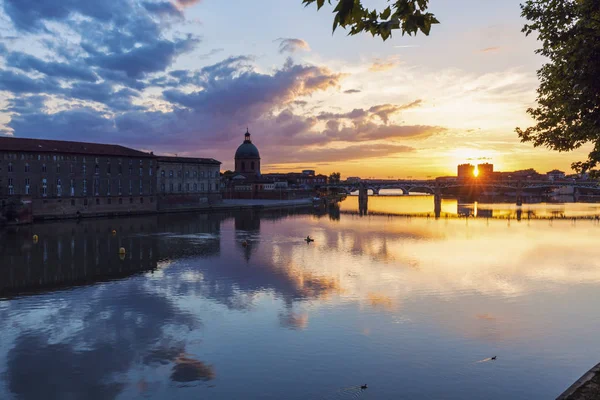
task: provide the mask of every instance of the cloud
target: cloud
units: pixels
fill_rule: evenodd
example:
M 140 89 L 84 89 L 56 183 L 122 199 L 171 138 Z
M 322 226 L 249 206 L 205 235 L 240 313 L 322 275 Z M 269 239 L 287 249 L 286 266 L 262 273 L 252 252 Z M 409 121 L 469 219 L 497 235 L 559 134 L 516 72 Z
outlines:
M 175 58 L 179 55 L 194 49 L 199 42 L 198 38 L 189 35 L 185 38 L 173 41 L 165 40 L 160 40 L 148 45 L 136 47 L 129 51 L 122 52 L 108 53 L 95 55 L 85 61 L 91 64 L 109 70 L 124 72 L 129 78 L 142 78 L 148 73 L 163 71 L 172 64 Z
M 496 52 L 500 51 L 501 47 L 487 47 L 489 48 L 485 48 L 481 50 L 480 51 L 480 52 L 485 53 L 489 53 Z
M 168 1 L 162 1 L 160 2 L 142 2 L 141 4 L 150 12 L 159 16 L 164 17 L 170 17 L 183 18 L 183 13 L 172 3 Z
M 184 7 L 190 7 L 201 2 L 201 0 L 175 0 L 175 1 L 179 6 Z
M 31 78 L 25 74 L 17 73 L 7 70 L 0 70 L 0 91 L 4 90 L 15 94 L 30 93 L 58 93 L 61 89 L 59 82 L 52 78 Z
M 300 50 L 307 51 L 311 50 L 309 45 L 306 41 L 302 39 L 290 38 L 279 38 L 275 40 L 279 42 L 279 53 L 283 54 L 287 52 L 290 53 L 294 53 Z
M 199 59 L 207 59 L 214 55 L 215 55 L 224 51 L 224 48 L 213 48 L 215 49 L 211 49 L 208 53 L 204 54 L 199 54 L 201 55 L 195 56 Z
M 349 112 L 343 113 L 322 113 L 318 115 L 318 118 L 322 120 L 342 119 L 359 120 L 364 120 L 376 116 L 380 118 L 386 124 L 389 120 L 390 116 L 404 110 L 416 107 L 422 103 L 422 99 L 418 99 L 412 102 L 403 105 L 383 104 L 373 106 L 367 110 L 363 109 L 355 109 Z
M 414 152 L 416 149 L 412 147 L 403 145 L 379 144 L 367 144 L 363 145 L 355 145 L 342 148 L 327 148 L 303 149 L 301 153 L 295 152 L 289 152 L 274 154 L 271 158 L 273 163 L 282 163 L 303 162 L 308 163 L 313 162 L 323 162 L 333 160 L 338 162 L 355 160 L 372 158 L 385 157 L 401 153 L 407 153 Z
M 98 80 L 97 75 L 92 72 L 89 67 L 82 63 L 67 63 L 47 61 L 42 60 L 34 56 L 20 52 L 11 52 L 6 57 L 6 66 L 18 69 L 26 72 L 35 71 L 42 73 L 48 76 L 70 79 L 74 79 L 94 82 Z
M 348 89 L 350 90 L 345 90 L 344 92 L 345 94 L 349 94 L 360 93 L 361 91 L 362 90 L 354 89 Z
M 390 70 L 397 67 L 401 63 L 397 60 L 393 59 L 386 60 L 376 59 L 369 68 L 369 71 L 374 72 L 382 72 Z

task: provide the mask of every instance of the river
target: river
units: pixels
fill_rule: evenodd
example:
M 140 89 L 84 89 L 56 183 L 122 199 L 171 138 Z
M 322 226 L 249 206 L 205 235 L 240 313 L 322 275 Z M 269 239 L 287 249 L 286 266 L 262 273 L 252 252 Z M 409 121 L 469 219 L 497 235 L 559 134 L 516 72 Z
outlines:
M 310 210 L 205 214 L 184 214 L 44 223 L 0 231 L 0 398 L 5 399 L 335 399 L 546 399 L 555 397 L 598 361 L 600 318 L 597 307 L 600 289 L 600 225 L 594 220 L 512 220 L 489 218 L 410 218 L 388 215 L 390 210 L 426 212 L 434 207 L 432 197 L 411 196 L 383 200 L 369 197 L 369 215 L 359 216 L 355 198 L 350 197 L 338 207 L 316 215 Z M 443 209 L 450 213 L 458 203 L 444 200 Z M 310 244 L 303 240 L 308 234 L 316 240 Z

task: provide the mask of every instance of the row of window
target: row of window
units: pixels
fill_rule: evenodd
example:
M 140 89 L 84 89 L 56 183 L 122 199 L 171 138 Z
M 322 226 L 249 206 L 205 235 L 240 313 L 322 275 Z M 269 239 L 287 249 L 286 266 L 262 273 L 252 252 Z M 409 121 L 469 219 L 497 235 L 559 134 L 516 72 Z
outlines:
M 59 177 L 55 182 L 55 184 L 51 191 L 55 195 L 59 197 L 64 194 L 62 181 Z M 96 177 L 92 183 L 92 193 L 97 196 L 100 195 L 100 180 Z M 41 187 L 41 195 L 45 197 L 49 194 L 48 189 L 48 180 L 43 177 Z M 75 180 L 71 179 L 69 183 L 69 187 L 67 193 L 71 196 L 75 196 L 77 187 Z M 29 178 L 26 178 L 24 182 L 24 195 L 31 195 L 31 182 Z M 8 195 L 14 195 L 15 193 L 14 178 L 8 178 Z M 88 193 L 88 179 L 82 179 L 81 194 L 86 196 Z M 111 194 L 111 183 L 110 180 L 103 186 L 106 190 L 105 195 L 110 196 Z M 123 189 L 120 179 L 116 186 L 118 196 L 122 194 Z M 138 186 L 140 195 L 144 195 L 144 189 L 143 182 L 141 179 Z M 133 193 L 133 181 L 129 180 L 128 192 L 131 196 Z M 150 186 L 150 193 L 154 192 L 152 186 Z
M 6 170 L 10 173 L 14 172 L 14 167 L 12 163 L 9 163 Z M 94 174 L 99 175 L 100 173 L 100 167 L 97 163 L 94 168 Z M 122 175 L 123 171 L 122 165 L 119 164 L 117 167 L 117 173 Z M 42 164 L 41 169 L 42 174 L 47 172 L 47 168 L 46 164 Z M 24 172 L 30 172 L 30 166 L 28 163 L 24 165 Z M 81 170 L 83 175 L 86 175 L 87 171 L 86 165 L 83 165 Z M 69 172 L 74 174 L 75 170 L 73 163 L 69 167 Z M 56 165 L 55 168 L 56 173 L 61 173 L 61 165 Z M 112 165 L 108 164 L 106 170 L 106 174 L 111 174 L 111 166 Z M 139 167 L 139 176 L 143 176 L 144 167 Z M 131 164 L 129 167 L 129 175 L 133 175 L 133 168 Z M 152 176 L 153 174 L 153 170 L 151 166 L 149 169 L 149 175 Z
M 206 189 L 204 183 L 201 183 L 200 186 L 196 183 L 192 184 L 188 183 L 185 186 L 185 192 L 198 192 L 198 186 L 200 188 L 200 192 L 202 192 Z M 218 191 L 218 184 L 214 182 L 214 186 L 209 183 L 207 185 L 208 191 L 215 190 L 213 191 Z M 163 182 L 161 185 L 161 192 L 164 193 L 166 192 L 166 186 Z M 169 192 L 174 192 L 174 184 L 170 182 L 169 187 Z M 177 187 L 177 192 L 182 192 L 183 187 L 180 182 Z
M 218 178 L 219 176 L 219 171 L 209 172 L 207 170 L 207 177 L 213 177 Z M 174 172 L 173 170 L 169 170 L 169 172 L 168 176 L 171 178 L 175 177 L 174 176 Z M 185 178 L 190 178 L 190 171 L 189 170 L 185 171 Z M 160 175 L 161 173 L 161 177 L 165 177 L 166 176 L 166 172 L 165 170 L 161 170 Z M 201 178 L 205 178 L 205 171 L 200 171 L 200 176 Z M 177 177 L 182 177 L 182 170 L 178 170 L 177 173 Z M 198 177 L 198 171 L 193 171 L 193 177 L 196 178 Z

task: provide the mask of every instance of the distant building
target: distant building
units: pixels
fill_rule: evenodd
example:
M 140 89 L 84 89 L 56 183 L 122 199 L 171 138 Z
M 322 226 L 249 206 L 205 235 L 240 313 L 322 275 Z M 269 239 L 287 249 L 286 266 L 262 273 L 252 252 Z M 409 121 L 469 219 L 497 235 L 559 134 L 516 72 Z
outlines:
M 303 169 L 302 174 L 312 176 L 316 175 L 315 174 L 315 170 L 304 170 Z
M 351 183 L 356 183 L 361 182 L 361 178 L 359 177 L 348 177 L 346 180 L 346 182 Z
M 547 179 L 551 181 L 560 180 L 565 179 L 566 175 L 565 172 L 555 169 L 554 170 L 547 172 L 546 175 Z
M 474 178 L 474 174 L 475 166 L 471 164 L 460 164 L 462 165 L 458 165 L 457 171 L 457 175 L 458 179 L 469 179 Z
M 493 164 L 488 163 L 484 163 L 482 164 L 478 164 L 477 167 L 478 173 L 477 177 L 480 179 L 488 179 L 493 177 L 493 171 L 494 173 Z

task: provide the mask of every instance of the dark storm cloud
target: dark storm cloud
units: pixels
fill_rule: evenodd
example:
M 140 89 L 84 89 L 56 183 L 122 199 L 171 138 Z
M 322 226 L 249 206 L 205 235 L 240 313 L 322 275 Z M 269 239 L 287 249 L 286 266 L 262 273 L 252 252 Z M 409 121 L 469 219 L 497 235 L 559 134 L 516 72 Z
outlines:
M 98 79 L 96 75 L 85 64 L 81 64 L 56 62 L 50 62 L 42 60 L 34 56 L 20 52 L 12 52 L 7 55 L 5 64 L 9 67 L 16 68 L 26 72 L 35 71 L 42 73 L 48 76 L 87 81 L 94 82 Z

